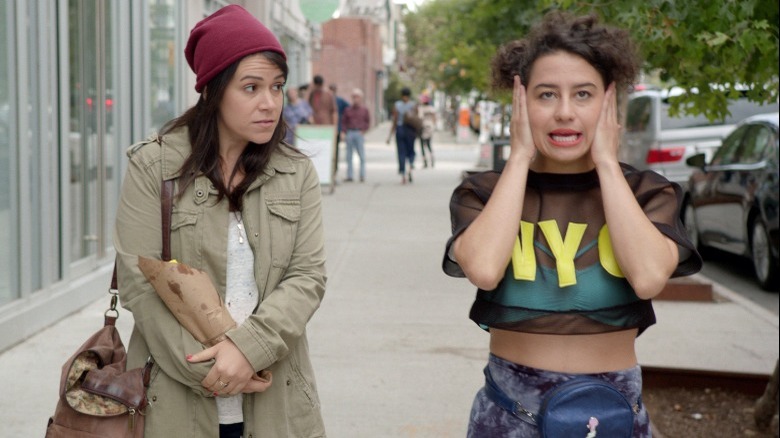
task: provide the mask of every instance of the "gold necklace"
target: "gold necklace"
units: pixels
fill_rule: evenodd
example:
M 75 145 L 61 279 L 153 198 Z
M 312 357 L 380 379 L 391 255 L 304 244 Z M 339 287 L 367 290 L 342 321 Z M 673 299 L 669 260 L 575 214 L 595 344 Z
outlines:
M 236 218 L 238 231 L 239 243 L 242 244 L 244 243 L 244 228 L 242 223 L 242 219 L 241 212 L 239 211 L 233 211 L 234 217 Z

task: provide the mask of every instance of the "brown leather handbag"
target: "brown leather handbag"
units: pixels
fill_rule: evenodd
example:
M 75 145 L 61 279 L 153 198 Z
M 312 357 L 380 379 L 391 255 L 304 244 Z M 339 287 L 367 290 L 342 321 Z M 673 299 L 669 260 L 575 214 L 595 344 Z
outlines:
M 118 295 L 115 264 L 110 289 L 111 298 L 110 307 L 104 315 L 104 326 L 90 337 L 63 365 L 58 400 L 54 415 L 49 419 L 46 434 L 47 438 L 93 437 L 110 438 L 142 438 L 144 433 L 144 412 L 150 408 L 146 395 L 153 363 L 151 356 L 144 367 L 126 370 L 126 350 L 114 323 L 118 317 L 117 301 Z M 170 260 L 170 223 L 172 207 L 173 181 L 163 181 L 162 200 L 163 259 Z
M 63 366 L 59 393 L 60 397 L 53 417 L 49 419 L 46 438 L 73 437 L 143 437 L 144 420 L 143 415 L 148 406 L 146 394 L 151 366 L 150 360 L 144 367 L 126 371 L 126 351 L 114 323 L 117 317 L 105 315 L 105 326 L 91 336 Z

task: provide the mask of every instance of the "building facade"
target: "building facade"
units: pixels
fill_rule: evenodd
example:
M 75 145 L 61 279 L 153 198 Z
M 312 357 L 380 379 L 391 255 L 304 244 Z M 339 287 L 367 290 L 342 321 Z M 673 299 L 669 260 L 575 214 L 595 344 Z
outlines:
M 0 4 L 0 184 L 5 189 L 0 192 L 0 352 L 107 293 L 114 256 L 112 234 L 114 215 L 126 163 L 125 150 L 133 143 L 147 137 L 195 102 L 194 77 L 182 55 L 189 31 L 195 23 L 228 2 L 213 0 L 3 0 Z M 278 35 L 289 56 L 291 84 L 306 82 L 311 75 L 310 54 L 312 27 L 299 11 L 298 0 L 247 0 L 240 3 Z
M 364 92 L 364 104 L 370 110 L 373 124 L 380 121 L 383 102 L 384 79 L 386 75 L 386 67 L 383 62 L 383 56 L 379 25 L 371 20 L 363 17 L 346 17 L 329 20 L 321 25 L 322 36 L 321 45 L 313 53 L 312 66 L 313 74 L 321 74 L 327 84 L 337 84 L 338 94 L 349 102 L 351 90 L 359 88 Z

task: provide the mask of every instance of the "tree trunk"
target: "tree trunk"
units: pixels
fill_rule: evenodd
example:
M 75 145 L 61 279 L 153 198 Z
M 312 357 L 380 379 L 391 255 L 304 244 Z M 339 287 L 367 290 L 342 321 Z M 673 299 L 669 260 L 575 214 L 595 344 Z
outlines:
M 776 366 L 763 395 L 756 401 L 754 411 L 754 419 L 756 424 L 760 429 L 765 430 L 771 426 L 774 428 L 774 435 L 778 437 L 778 419 L 778 362 L 776 362 Z

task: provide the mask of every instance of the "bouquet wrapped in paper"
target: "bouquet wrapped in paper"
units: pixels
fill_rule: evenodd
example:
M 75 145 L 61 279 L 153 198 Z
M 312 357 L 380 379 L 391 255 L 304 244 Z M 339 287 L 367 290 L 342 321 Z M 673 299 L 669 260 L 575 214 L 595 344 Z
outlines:
M 212 346 L 226 339 L 225 332 L 237 326 L 207 273 L 203 271 L 175 261 L 168 262 L 139 256 L 138 261 L 139 268 L 180 324 L 188 330 L 197 340 L 208 347 Z
M 207 347 L 213 346 L 227 338 L 225 334 L 229 330 L 237 326 L 207 273 L 203 271 L 173 260 L 169 262 L 138 256 L 138 264 L 139 268 L 177 320 L 200 342 Z M 262 370 L 253 375 L 253 382 L 249 386 L 258 392 L 264 391 L 272 382 L 272 374 L 270 370 Z

